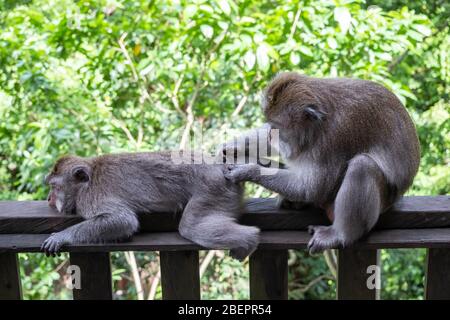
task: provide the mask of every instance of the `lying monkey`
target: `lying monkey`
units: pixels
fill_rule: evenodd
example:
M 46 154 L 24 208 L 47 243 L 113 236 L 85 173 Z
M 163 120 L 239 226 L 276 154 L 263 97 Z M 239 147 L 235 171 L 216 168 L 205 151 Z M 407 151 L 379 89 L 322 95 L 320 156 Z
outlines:
M 225 179 L 223 173 L 223 165 L 191 164 L 174 164 L 171 160 L 170 153 L 149 153 L 118 154 L 87 158 L 72 156 L 66 156 L 59 159 L 46 179 L 51 188 L 48 198 L 49 205 L 63 214 L 79 214 L 86 220 L 52 235 L 44 241 L 41 249 L 49 255 L 56 255 L 63 245 L 72 244 L 113 242 L 130 238 L 139 228 L 137 213 L 154 212 L 173 212 L 183 210 L 179 231 L 182 236 L 206 248 L 219 249 L 230 248 L 230 255 L 237 259 L 242 260 L 253 252 L 258 245 L 259 229 L 255 227 L 239 225 L 236 221 L 241 211 L 243 191 L 241 186 Z

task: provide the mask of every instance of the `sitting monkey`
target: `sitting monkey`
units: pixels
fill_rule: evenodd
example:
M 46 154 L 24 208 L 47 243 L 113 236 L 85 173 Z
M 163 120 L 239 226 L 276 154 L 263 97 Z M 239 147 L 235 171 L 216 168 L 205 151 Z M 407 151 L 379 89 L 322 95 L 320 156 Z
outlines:
M 52 235 L 42 244 L 42 250 L 48 254 L 54 255 L 66 244 L 113 242 L 130 238 L 139 228 L 137 214 L 149 212 L 173 212 L 183 210 L 179 231 L 182 236 L 206 248 L 218 249 L 231 248 L 230 254 L 240 260 L 251 254 L 258 246 L 259 228 L 240 225 L 236 221 L 242 211 L 242 187 L 225 179 L 223 175 L 223 165 L 193 164 L 173 164 L 170 153 L 153 153 L 113 154 L 90 158 L 84 158 L 73 156 L 66 156 L 59 159 L 46 179 L 51 188 L 48 198 L 49 205 L 63 214 L 78 214 L 87 220 Z
M 278 74 L 264 92 L 262 106 L 267 122 L 261 130 L 279 129 L 279 152 L 286 165 L 287 169 L 274 169 L 272 174 L 261 174 L 261 167 L 256 164 L 230 165 L 224 173 L 227 178 L 234 182 L 251 181 L 278 193 L 288 202 L 311 203 L 325 209 L 333 224 L 329 226 L 311 226 L 310 231 L 313 235 L 308 246 L 311 253 L 331 248 L 343 247 L 353 243 L 369 231 L 375 225 L 381 212 L 387 210 L 411 185 L 419 167 L 420 154 L 418 138 L 412 121 L 403 105 L 394 94 L 382 86 L 373 82 L 349 78 L 317 79 L 292 72 Z M 234 151 L 234 143 L 226 143 L 223 152 Z M 245 151 L 245 145 L 237 145 L 239 153 Z

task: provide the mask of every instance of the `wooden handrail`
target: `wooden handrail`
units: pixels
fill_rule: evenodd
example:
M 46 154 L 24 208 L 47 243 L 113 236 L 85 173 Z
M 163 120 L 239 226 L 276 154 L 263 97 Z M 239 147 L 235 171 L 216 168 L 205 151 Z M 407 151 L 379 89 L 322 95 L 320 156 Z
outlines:
M 23 233 L 28 233 L 32 234 L 57 232 L 81 221 L 81 217 L 73 215 L 64 216 L 49 207 L 46 201 L 0 201 L 0 234 Z M 412 197 L 404 197 L 395 204 L 392 209 L 382 215 L 375 229 L 402 229 L 421 228 L 450 227 L 450 196 L 416 196 Z M 242 223 L 257 226 L 264 230 L 305 230 L 310 225 L 324 225 L 330 224 L 322 210 L 315 208 L 309 208 L 302 210 L 287 210 L 278 208 L 275 199 L 251 199 L 246 203 L 245 212 L 242 218 Z M 176 231 L 181 213 L 143 213 L 138 216 L 140 217 L 141 232 Z
M 339 250 L 338 260 L 337 299 L 379 299 L 379 290 L 367 288 L 367 267 L 379 265 L 378 248 L 427 248 L 426 299 L 450 299 L 450 213 L 450 196 L 430 197 L 406 197 L 397 202 L 390 211 L 382 215 L 374 231 L 352 247 Z M 198 251 L 205 249 L 181 237 L 177 231 L 180 214 L 162 213 L 140 213 L 141 232 L 128 242 L 112 244 L 85 244 L 64 247 L 64 251 L 70 252 L 70 263 L 79 266 L 83 273 L 81 290 L 74 289 L 74 299 L 112 299 L 112 290 L 109 251 L 160 251 L 163 299 L 200 299 Z M 255 299 L 286 299 L 288 287 L 287 249 L 304 250 L 311 236 L 304 230 L 310 224 L 329 224 L 324 213 L 315 207 L 298 211 L 278 209 L 274 199 L 251 199 L 247 203 L 242 223 L 262 228 L 261 241 L 257 251 L 250 257 L 250 298 Z M 63 216 L 48 207 L 46 201 L 0 201 L 0 299 L 21 299 L 21 288 L 17 252 L 38 252 L 42 243 L 49 233 L 59 231 L 83 220 L 77 216 Z
M 427 229 L 402 230 L 398 229 L 374 231 L 351 247 L 355 249 L 408 248 L 450 248 L 450 228 L 431 228 Z M 91 244 L 84 244 L 65 246 L 62 251 L 69 252 L 102 252 L 125 251 L 174 251 L 197 250 L 208 250 L 181 237 L 178 232 L 158 232 L 156 233 L 143 233 L 135 235 L 131 241 L 119 243 Z M 291 231 L 265 231 L 261 233 L 259 249 L 270 250 L 295 249 L 305 249 L 311 237 L 306 231 Z M 1 234 L 0 239 L 0 252 L 10 252 L 14 253 L 27 252 L 39 252 L 41 244 L 50 234 Z

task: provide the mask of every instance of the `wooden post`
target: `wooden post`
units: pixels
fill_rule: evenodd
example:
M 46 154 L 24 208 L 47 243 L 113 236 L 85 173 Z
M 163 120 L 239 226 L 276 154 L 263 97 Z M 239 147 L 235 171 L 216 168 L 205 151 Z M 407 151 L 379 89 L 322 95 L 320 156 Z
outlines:
M 250 257 L 250 299 L 255 300 L 286 300 L 288 297 L 288 266 L 287 262 L 288 258 L 288 250 L 267 250 L 257 249 Z
M 162 291 L 162 296 L 164 300 L 182 300 L 186 299 L 193 300 L 200 300 L 200 294 L 199 261 L 199 255 L 198 251 L 161 251 L 160 254 L 161 281 Z
M 70 264 L 79 267 L 81 280 L 81 288 L 79 289 L 73 288 L 73 296 L 75 300 L 112 300 L 112 285 L 111 274 L 110 257 L 109 253 L 74 253 L 70 253 Z
M 374 300 L 379 299 L 379 289 L 375 288 L 370 288 L 370 286 L 375 284 L 375 272 L 381 272 L 379 266 L 379 257 L 378 250 L 365 250 L 346 248 L 348 249 L 340 249 L 338 253 L 338 270 L 337 293 L 337 298 L 340 300 Z
M 433 300 L 450 300 L 450 248 L 435 248 L 431 249 L 428 249 L 427 254 L 426 284 L 426 294 L 425 292 L 426 299 Z
M 19 267 L 17 253 L 0 253 L 0 300 L 19 300 L 22 298 L 21 289 L 21 285 Z

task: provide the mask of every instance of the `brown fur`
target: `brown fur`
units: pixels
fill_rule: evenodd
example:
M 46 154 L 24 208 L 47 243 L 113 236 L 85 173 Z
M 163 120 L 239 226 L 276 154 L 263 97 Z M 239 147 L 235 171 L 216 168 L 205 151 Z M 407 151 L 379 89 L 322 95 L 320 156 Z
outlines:
M 260 170 L 257 165 L 232 166 L 225 175 L 233 181 L 252 181 L 278 193 L 289 201 L 309 202 L 327 209 L 328 216 L 334 220 L 332 227 L 311 227 L 314 235 L 309 248 L 314 252 L 329 248 L 351 244 L 372 228 L 381 213 L 391 206 L 396 199 L 406 191 L 411 184 L 418 169 L 420 157 L 418 138 L 413 124 L 405 108 L 394 94 L 382 86 L 370 81 L 346 78 L 319 79 L 290 72 L 277 75 L 265 90 L 263 100 L 263 109 L 267 122 L 272 129 L 279 129 L 280 142 L 280 152 L 287 164 L 287 170 L 280 169 L 274 175 L 260 175 Z

